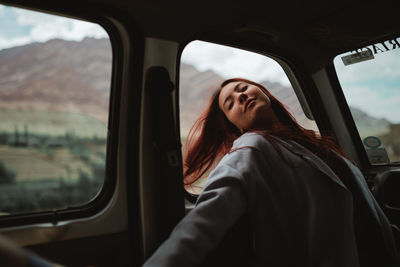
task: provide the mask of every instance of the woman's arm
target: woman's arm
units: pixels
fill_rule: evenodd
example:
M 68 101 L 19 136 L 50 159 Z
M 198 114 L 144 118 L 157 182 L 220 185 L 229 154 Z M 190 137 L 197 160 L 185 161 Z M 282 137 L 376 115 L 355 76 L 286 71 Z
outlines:
M 196 266 L 200 265 L 208 254 L 214 250 L 223 238 L 225 234 L 244 213 L 247 206 L 247 202 L 242 183 L 243 179 L 235 170 L 228 166 L 223 165 L 217 167 L 210 176 L 206 187 L 200 196 L 196 206 L 175 228 L 170 236 L 160 247 L 150 259 L 145 263 L 144 267 L 159 266 Z
M 11 241 L 7 239 L 2 236 L 0 236 L 0 266 L 12 266 L 19 267 L 28 266 L 28 256 L 27 252 L 19 247 Z
M 23 249 L 11 241 L 0 235 L 0 266 L 5 267 L 63 267 L 60 265 L 54 264 L 44 259 L 33 253 Z

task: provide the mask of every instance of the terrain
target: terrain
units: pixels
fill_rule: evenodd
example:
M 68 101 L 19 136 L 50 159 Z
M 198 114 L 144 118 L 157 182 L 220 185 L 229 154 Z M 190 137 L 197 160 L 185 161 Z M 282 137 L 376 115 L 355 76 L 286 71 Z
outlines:
M 79 135 L 90 136 L 98 132 L 107 125 L 109 97 L 110 93 L 112 56 L 110 43 L 108 39 L 85 38 L 80 42 L 56 39 L 41 43 L 34 43 L 23 46 L 0 50 L 0 114 L 1 118 L 0 130 L 13 131 L 16 125 L 21 129 L 28 123 L 31 130 L 38 132 L 49 131 L 58 134 L 71 129 L 71 123 Z M 194 122 L 207 105 L 210 97 L 214 90 L 225 78 L 211 70 L 199 72 L 194 66 L 182 63 L 180 75 L 180 108 L 182 133 L 187 133 Z M 286 105 L 300 123 L 307 128 L 315 129 L 315 124 L 305 117 L 293 89 L 277 83 L 265 80 L 260 82 L 275 96 Z M 388 121 L 370 116 L 364 111 L 351 108 L 352 113 L 360 129 L 369 134 L 381 134 L 382 125 L 389 126 Z M 40 111 L 47 111 L 39 116 L 50 116 L 44 113 L 52 113 L 51 117 L 37 121 L 35 113 L 39 115 Z M 9 110 L 19 110 L 12 115 Z M 53 118 L 59 114 L 59 118 Z
M 85 38 L 80 42 L 56 39 L 41 43 L 36 43 L 0 50 L 0 211 L 4 214 L 63 208 L 69 205 L 79 205 L 90 201 L 101 189 L 105 173 L 106 143 L 111 79 L 112 57 L 111 45 L 108 39 Z M 206 107 L 211 96 L 217 87 L 225 78 L 211 70 L 199 71 L 193 66 L 182 63 L 180 74 L 180 118 L 182 139 L 185 139 L 188 132 L 195 121 Z M 260 82 L 289 109 L 303 127 L 317 130 L 315 123 L 304 115 L 293 89 L 271 81 L 266 80 Z M 386 134 L 380 130 L 388 127 L 390 122 L 372 117 L 363 111 L 351 108 L 352 113 L 364 135 Z

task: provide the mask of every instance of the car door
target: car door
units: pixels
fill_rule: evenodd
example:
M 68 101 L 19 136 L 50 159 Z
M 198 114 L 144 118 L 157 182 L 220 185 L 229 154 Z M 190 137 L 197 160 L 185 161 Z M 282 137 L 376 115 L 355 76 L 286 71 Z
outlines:
M 142 259 L 139 205 L 138 160 L 141 82 L 142 78 L 143 39 L 131 27 L 130 19 L 117 12 L 114 18 L 102 7 L 94 10 L 90 3 L 63 5 L 42 4 L 26 2 L 17 7 L 1 5 L 0 28 L 2 39 L 0 54 L 2 71 L 1 80 L 1 173 L 1 233 L 19 245 L 53 261 L 70 266 L 129 266 L 141 264 Z
M 399 179 L 399 120 L 399 91 L 400 85 L 398 72 L 400 68 L 398 61 L 400 48 L 398 35 L 393 35 L 334 57 L 334 65 L 342 91 L 341 100 L 347 102 L 346 115 L 350 131 L 359 156 L 360 163 L 363 167 L 364 173 L 372 191 L 391 222 L 396 228 L 400 226 L 399 214 L 400 200 L 398 192 L 400 188 Z

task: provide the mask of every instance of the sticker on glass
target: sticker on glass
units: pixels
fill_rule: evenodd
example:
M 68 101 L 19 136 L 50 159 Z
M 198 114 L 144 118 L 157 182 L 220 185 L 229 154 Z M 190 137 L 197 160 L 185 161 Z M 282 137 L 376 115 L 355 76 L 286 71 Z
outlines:
M 374 136 L 369 136 L 363 139 L 365 140 L 363 141 L 365 146 L 372 149 L 375 149 L 381 146 L 381 140 L 378 138 Z

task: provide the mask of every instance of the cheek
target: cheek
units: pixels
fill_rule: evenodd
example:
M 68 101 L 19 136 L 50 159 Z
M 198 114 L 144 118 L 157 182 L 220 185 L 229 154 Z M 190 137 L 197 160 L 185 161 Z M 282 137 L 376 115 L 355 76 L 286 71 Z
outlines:
M 265 110 L 270 110 L 271 108 L 271 101 L 269 97 L 265 96 L 264 98 L 263 96 L 263 100 L 260 104 L 261 107 L 262 105 L 262 109 Z
M 234 123 L 237 119 L 238 121 L 239 116 L 238 112 L 234 109 L 232 109 L 227 116 L 230 121 Z
M 238 127 L 240 127 L 242 120 L 241 112 L 236 108 L 233 108 L 226 116 L 231 123 Z

